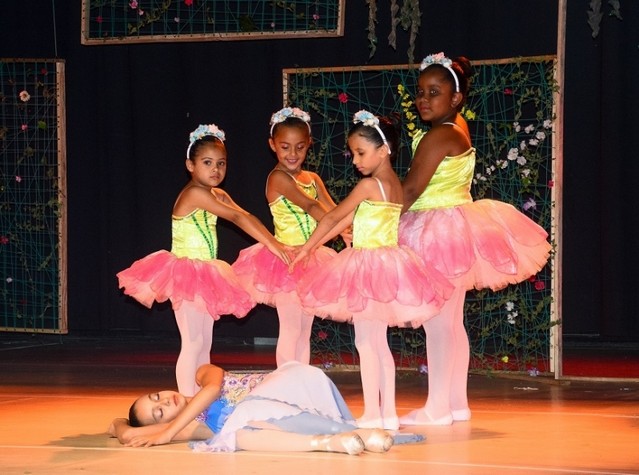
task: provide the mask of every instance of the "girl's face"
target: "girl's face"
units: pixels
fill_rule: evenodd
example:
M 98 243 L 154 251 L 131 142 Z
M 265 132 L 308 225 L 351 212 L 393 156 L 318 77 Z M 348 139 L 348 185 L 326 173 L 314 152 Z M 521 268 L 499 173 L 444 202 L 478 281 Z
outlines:
M 171 421 L 187 406 L 187 401 L 185 397 L 179 393 L 174 391 L 161 391 L 143 396 L 138 399 L 135 404 L 136 412 L 139 420 L 142 425 L 148 425 Z
M 437 125 L 452 119 L 457 114 L 457 106 L 462 98 L 461 93 L 454 92 L 454 86 L 445 78 L 446 70 L 443 71 L 437 68 L 429 68 L 420 74 L 418 81 L 418 87 L 416 95 L 415 102 L 418 112 L 422 120 Z
M 269 145 L 276 155 L 279 165 L 281 169 L 292 173 L 299 172 L 304 162 L 309 148 L 311 144 L 311 137 L 306 128 L 285 126 L 281 124 L 276 130 L 274 136 L 269 139 Z
M 361 174 L 365 176 L 372 175 L 380 165 L 389 155 L 388 149 L 386 145 L 379 146 L 360 135 L 356 133 L 348 138 L 348 146 L 351 152 L 353 163 Z
M 225 178 L 227 166 L 226 149 L 222 143 L 207 143 L 199 147 L 194 157 L 186 160 L 186 167 L 192 176 L 192 180 L 205 187 L 217 187 Z

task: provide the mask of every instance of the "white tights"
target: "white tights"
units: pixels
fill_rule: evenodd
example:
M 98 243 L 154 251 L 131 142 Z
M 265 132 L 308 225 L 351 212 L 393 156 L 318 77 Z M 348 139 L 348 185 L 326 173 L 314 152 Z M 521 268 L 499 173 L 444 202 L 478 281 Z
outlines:
M 210 363 L 210 354 L 212 346 L 214 319 L 206 312 L 197 311 L 191 302 L 183 301 L 179 309 L 174 312 L 181 339 L 181 347 L 176 366 L 176 378 L 179 392 L 185 396 L 191 397 L 200 389 L 195 380 L 196 371 L 202 365 Z
M 426 348 L 428 368 L 428 395 L 425 407 L 426 412 L 433 420 L 448 416 L 453 411 L 464 411 L 468 409 L 467 388 L 467 382 L 470 352 L 468 335 L 464 326 L 464 311 L 465 289 L 456 287 L 451 297 L 444 305 L 438 315 L 423 324 L 426 335 Z
M 359 354 L 361 379 L 363 392 L 364 412 L 359 421 L 369 421 L 382 418 L 389 419 L 397 418 L 395 403 L 395 363 L 388 344 L 387 335 L 387 324 L 383 322 L 374 320 L 356 320 L 354 324 L 356 348 Z
M 299 302 L 288 298 L 282 298 L 277 301 L 276 306 L 279 322 L 279 332 L 276 350 L 276 362 L 278 367 L 289 361 L 297 361 L 304 364 L 310 364 L 310 340 L 314 316 L 304 311 Z

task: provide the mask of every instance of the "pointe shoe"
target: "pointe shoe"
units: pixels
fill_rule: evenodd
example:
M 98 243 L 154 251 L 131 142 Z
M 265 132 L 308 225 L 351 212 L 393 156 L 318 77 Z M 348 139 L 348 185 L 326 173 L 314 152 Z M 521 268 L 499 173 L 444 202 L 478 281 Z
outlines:
M 469 421 L 471 418 L 471 413 L 470 409 L 466 408 L 467 409 L 451 410 L 453 421 Z
M 313 436 L 311 440 L 311 451 L 318 451 L 344 453 L 351 455 L 357 455 L 363 452 L 365 448 L 364 443 L 359 435 L 354 432 L 349 432 L 332 435 L 325 435 Z
M 380 429 L 358 429 L 355 431 L 360 437 L 364 444 L 364 450 L 375 453 L 385 453 L 393 446 L 394 440 L 390 433 Z
M 399 418 L 400 425 L 409 426 L 442 426 L 451 425 L 453 421 L 453 416 L 450 414 L 434 420 L 423 408 L 421 409 L 413 410 L 408 414 Z

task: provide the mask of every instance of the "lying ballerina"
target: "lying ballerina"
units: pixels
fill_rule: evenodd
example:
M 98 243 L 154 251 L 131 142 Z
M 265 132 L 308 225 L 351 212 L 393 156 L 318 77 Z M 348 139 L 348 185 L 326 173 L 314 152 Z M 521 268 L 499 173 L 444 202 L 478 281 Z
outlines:
M 380 429 L 360 429 L 355 426 L 353 418 L 343 398 L 332 381 L 318 368 L 292 361 L 269 373 L 244 374 L 227 372 L 215 365 L 203 365 L 197 370 L 196 381 L 200 389 L 191 399 L 173 391 L 161 391 L 142 396 L 136 400 L 130 408 L 129 419 L 119 418 L 112 422 L 108 432 L 126 446 L 143 447 L 165 444 L 175 441 L 191 441 L 192 448 L 197 451 L 312 451 L 335 452 L 357 455 L 365 451 L 381 453 L 388 451 L 395 441 L 390 433 Z M 420 437 L 411 434 L 409 441 L 417 441 Z

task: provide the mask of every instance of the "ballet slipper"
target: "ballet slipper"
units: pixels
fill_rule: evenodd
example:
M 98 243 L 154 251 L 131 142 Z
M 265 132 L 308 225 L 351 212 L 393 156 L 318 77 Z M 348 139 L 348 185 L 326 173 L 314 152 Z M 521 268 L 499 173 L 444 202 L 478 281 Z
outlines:
M 450 414 L 437 419 L 432 418 L 423 408 L 412 411 L 406 415 L 399 418 L 400 425 L 407 426 L 442 426 L 451 425 L 453 421 L 453 416 Z
M 349 432 L 332 435 L 323 435 L 313 436 L 311 439 L 311 450 L 314 451 L 330 452 L 345 453 L 351 455 L 357 455 L 363 452 L 365 448 L 364 443 L 358 434 L 354 432 Z
M 384 417 L 382 420 L 382 425 L 384 430 L 386 430 L 395 431 L 399 429 L 400 425 L 399 418 L 396 416 L 392 417 Z
M 381 418 L 368 419 L 360 418 L 355 421 L 358 428 L 367 429 L 384 429 L 384 420 Z
M 466 408 L 467 409 L 451 410 L 452 417 L 454 422 L 463 421 L 469 421 L 471 418 L 471 413 L 470 409 Z
M 354 432 L 360 436 L 364 444 L 364 450 L 375 453 L 385 453 L 393 446 L 394 440 L 392 435 L 384 430 L 378 429 L 356 429 Z

